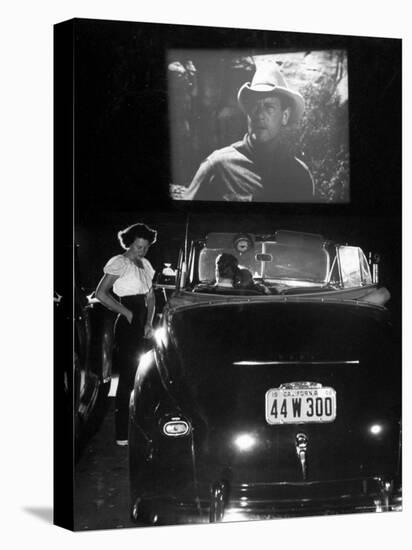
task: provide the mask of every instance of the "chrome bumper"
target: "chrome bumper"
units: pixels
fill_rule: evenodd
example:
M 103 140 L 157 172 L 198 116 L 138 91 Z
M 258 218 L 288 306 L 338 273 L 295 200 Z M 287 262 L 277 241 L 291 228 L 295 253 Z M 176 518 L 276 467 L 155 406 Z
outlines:
M 333 515 L 351 513 L 402 511 L 402 497 L 400 488 L 391 480 L 379 477 L 316 482 L 290 482 L 242 484 L 233 487 L 226 480 L 219 480 L 208 487 L 203 487 L 201 492 L 205 497 L 199 498 L 185 494 L 180 497 L 167 495 L 144 496 L 134 503 L 132 510 L 132 516 L 135 521 L 150 524 L 206 523 L 242 521 L 322 515 Z

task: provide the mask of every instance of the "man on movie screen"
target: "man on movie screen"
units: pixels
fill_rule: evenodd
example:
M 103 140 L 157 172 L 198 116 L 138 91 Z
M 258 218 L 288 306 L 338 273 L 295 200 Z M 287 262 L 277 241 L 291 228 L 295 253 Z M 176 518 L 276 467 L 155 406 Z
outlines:
M 258 66 L 251 83 L 244 83 L 238 91 L 238 104 L 247 117 L 248 132 L 243 139 L 231 145 L 215 151 L 204 160 L 197 171 L 190 185 L 182 194 L 181 200 L 228 201 L 289 202 L 312 202 L 314 198 L 314 182 L 308 167 L 300 160 L 289 152 L 287 145 L 282 140 L 282 132 L 291 125 L 298 123 L 303 114 L 305 107 L 303 96 L 289 87 L 276 62 L 270 61 Z

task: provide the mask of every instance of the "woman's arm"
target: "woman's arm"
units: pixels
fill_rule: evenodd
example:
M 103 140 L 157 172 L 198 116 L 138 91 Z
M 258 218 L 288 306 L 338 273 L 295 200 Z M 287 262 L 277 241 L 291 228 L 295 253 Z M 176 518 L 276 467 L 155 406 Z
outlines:
M 153 327 L 152 325 L 155 312 L 155 293 L 152 287 L 149 292 L 146 296 L 147 312 L 147 318 L 146 323 L 144 329 L 144 334 L 146 338 L 150 338 L 152 335 Z
M 388 302 L 391 296 L 389 290 L 385 287 L 381 287 L 373 290 L 365 295 L 361 299 L 370 303 L 378 305 L 383 306 Z
M 111 291 L 115 281 L 118 279 L 118 275 L 105 274 L 99 283 L 96 289 L 96 298 L 106 307 L 110 310 L 123 315 L 127 318 L 128 322 L 131 323 L 133 318 L 133 313 L 123 305 L 119 302 L 112 296 Z

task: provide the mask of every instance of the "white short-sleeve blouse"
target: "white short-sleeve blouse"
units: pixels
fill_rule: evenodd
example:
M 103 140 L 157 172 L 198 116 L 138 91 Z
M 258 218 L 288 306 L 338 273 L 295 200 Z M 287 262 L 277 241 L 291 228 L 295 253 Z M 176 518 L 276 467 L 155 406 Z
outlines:
M 118 276 L 113 286 L 113 290 L 118 297 L 140 294 L 147 294 L 152 287 L 152 280 L 155 272 L 149 261 L 145 258 L 141 258 L 143 268 L 137 267 L 133 261 L 123 255 L 118 255 L 111 258 L 103 268 L 104 273 Z

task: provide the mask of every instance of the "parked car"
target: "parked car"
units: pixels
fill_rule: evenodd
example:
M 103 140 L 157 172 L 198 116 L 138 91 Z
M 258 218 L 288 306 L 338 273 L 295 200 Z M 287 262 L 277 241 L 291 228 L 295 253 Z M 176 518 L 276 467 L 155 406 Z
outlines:
M 78 288 L 75 293 L 76 306 L 74 367 L 75 425 L 75 454 L 78 459 L 86 443 L 99 427 L 107 411 L 109 401 L 108 400 L 112 376 L 112 364 L 114 336 L 114 324 L 116 316 L 101 305 L 93 295 L 86 295 L 82 289 Z
M 107 410 L 108 398 L 111 382 L 115 315 L 102 306 L 92 294 L 88 295 L 82 286 L 79 261 L 76 253 L 75 260 L 75 280 L 74 293 L 70 295 L 61 295 L 55 291 L 54 300 L 55 334 L 57 346 L 61 345 L 73 334 L 74 346 L 73 360 L 68 361 L 65 357 L 56 357 L 56 361 L 62 366 L 62 375 L 59 379 L 59 390 L 55 397 L 65 403 L 62 412 L 74 427 L 74 436 L 75 458 L 79 458 L 86 443 L 98 428 Z
M 212 233 L 192 244 L 186 257 L 182 251 L 176 276 L 176 290 L 167 302 L 155 336 L 155 347 L 144 355 L 139 365 L 130 402 L 129 453 L 132 516 L 138 523 L 160 524 L 227 521 L 293 516 L 401 510 L 401 364 L 399 338 L 385 305 L 390 293 L 378 285 L 378 265 L 358 247 L 335 244 L 318 235 L 278 231 L 271 235 Z M 214 284 L 215 260 L 221 252 L 232 253 L 266 291 L 231 289 L 220 291 Z

